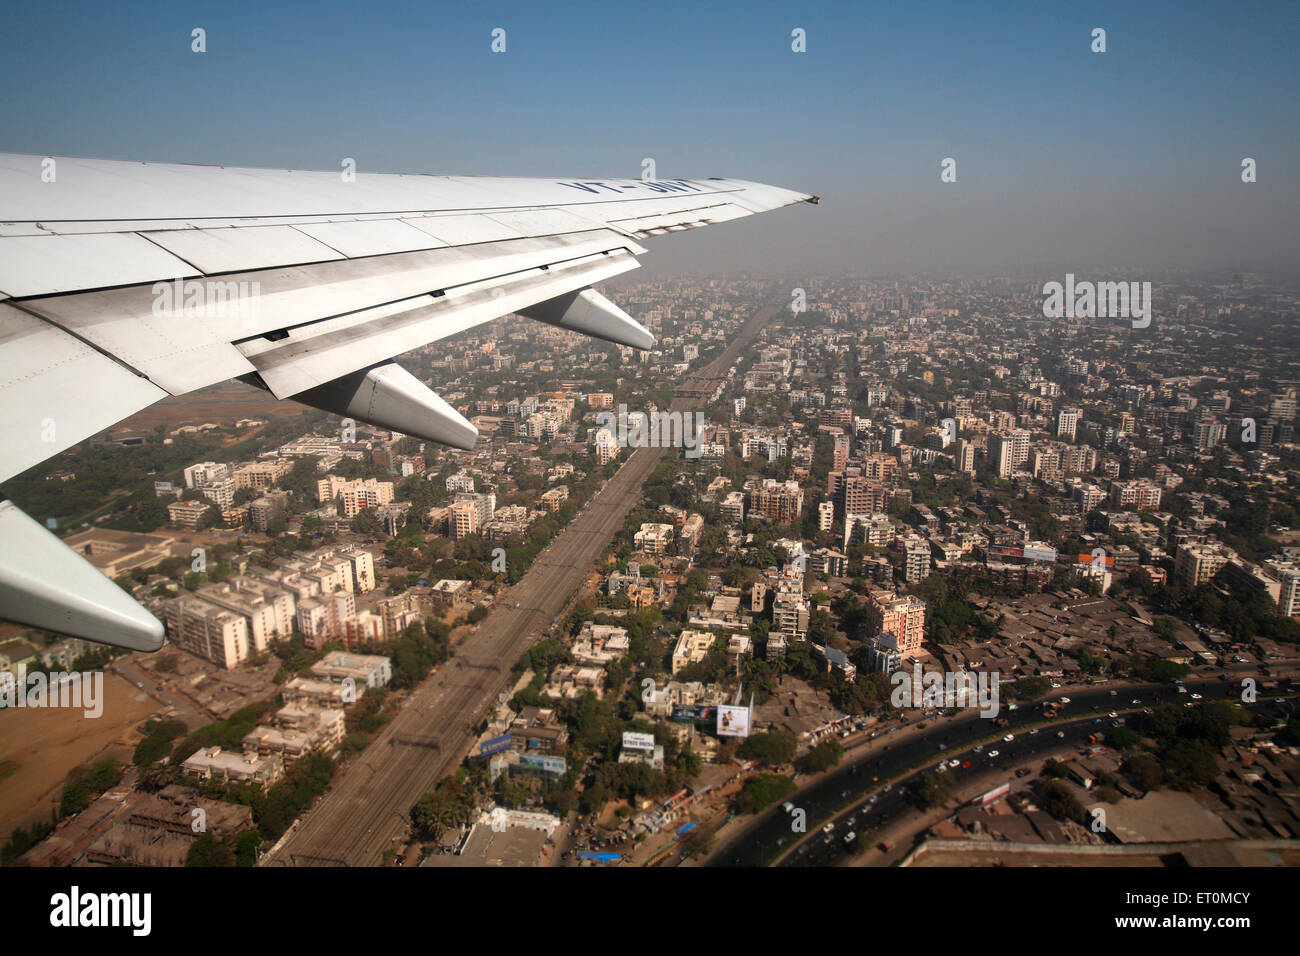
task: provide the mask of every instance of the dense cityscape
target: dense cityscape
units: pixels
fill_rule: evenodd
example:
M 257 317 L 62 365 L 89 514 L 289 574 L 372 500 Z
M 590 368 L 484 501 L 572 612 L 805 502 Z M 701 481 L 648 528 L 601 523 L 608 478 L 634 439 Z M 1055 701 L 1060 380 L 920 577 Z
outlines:
M 0 646 L 10 730 L 0 762 L 6 862 L 30 865 L 839 866 L 1014 864 L 1295 865 L 1300 827 L 1300 728 L 1290 700 L 1300 658 L 1300 560 L 1297 293 L 1250 274 L 1151 276 L 1150 321 L 1056 313 L 1044 305 L 1053 276 L 976 279 L 708 278 L 628 282 L 608 292 L 658 340 L 644 353 L 514 317 L 403 356 L 403 364 L 478 427 L 478 444 L 464 452 L 268 398 L 235 382 L 167 401 L 5 483 L 5 494 L 165 622 L 169 646 L 148 655 L 6 624 Z M 103 669 L 108 715 L 89 735 L 81 711 L 20 700 L 32 674 Z M 942 689 L 899 701 L 899 687 L 937 672 Z M 980 683 L 982 708 L 950 694 L 954 676 Z M 35 739 L 81 741 L 38 761 Z M 335 824 L 369 811 L 361 837 Z M 390 758 L 402 771 L 372 776 Z

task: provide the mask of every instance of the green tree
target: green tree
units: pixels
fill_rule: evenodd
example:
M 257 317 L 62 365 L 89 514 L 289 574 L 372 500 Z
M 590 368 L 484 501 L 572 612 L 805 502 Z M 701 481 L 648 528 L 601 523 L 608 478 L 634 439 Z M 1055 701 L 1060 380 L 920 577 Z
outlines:
M 185 862 L 185 867 L 234 867 L 236 863 L 236 854 L 228 843 L 205 831 L 191 843 Z
M 777 774 L 760 774 L 747 781 L 735 800 L 736 810 L 743 813 L 757 813 L 774 802 L 788 796 L 796 790 L 794 782 L 787 777 Z

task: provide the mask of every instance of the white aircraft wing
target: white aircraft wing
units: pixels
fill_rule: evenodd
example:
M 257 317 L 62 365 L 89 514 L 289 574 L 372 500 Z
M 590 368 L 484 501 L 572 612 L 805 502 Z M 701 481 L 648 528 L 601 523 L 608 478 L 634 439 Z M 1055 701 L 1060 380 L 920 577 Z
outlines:
M 803 193 L 737 180 L 523 179 L 294 171 L 0 155 L 0 482 L 160 400 L 237 376 L 287 399 L 455 447 L 473 447 L 475 427 L 391 358 L 512 312 L 632 347 L 650 348 L 653 336 L 590 286 L 638 266 L 639 240 L 818 199 Z M 132 648 L 154 650 L 164 642 L 161 623 L 7 500 L 0 507 L 0 615 L 15 621 Z

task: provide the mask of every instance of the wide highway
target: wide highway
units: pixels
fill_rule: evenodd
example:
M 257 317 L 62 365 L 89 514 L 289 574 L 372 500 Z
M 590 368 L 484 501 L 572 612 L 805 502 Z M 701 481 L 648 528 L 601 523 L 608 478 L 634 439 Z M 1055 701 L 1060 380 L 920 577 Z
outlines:
M 403 708 L 360 757 L 341 770 L 329 790 L 280 843 L 262 858 L 261 865 L 350 866 L 382 865 L 384 852 L 395 847 L 407 832 L 411 807 L 461 762 L 476 737 L 475 728 L 487 716 L 497 695 L 509 689 L 511 665 L 545 632 L 613 538 L 640 497 L 642 485 L 669 450 L 649 447 L 635 449 L 620 469 L 536 559 L 520 581 L 507 591 L 469 638 L 457 646 L 454 656 L 416 689 Z M 778 307 L 768 306 L 757 312 L 719 357 L 684 382 L 687 388 L 719 380 Z M 674 400 L 672 409 L 686 411 L 699 403 L 692 397 Z

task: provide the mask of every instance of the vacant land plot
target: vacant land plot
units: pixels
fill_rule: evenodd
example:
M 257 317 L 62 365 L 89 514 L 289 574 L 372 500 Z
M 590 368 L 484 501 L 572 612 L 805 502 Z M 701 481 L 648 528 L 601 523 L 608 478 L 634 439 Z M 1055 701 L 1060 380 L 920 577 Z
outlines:
M 0 838 L 4 838 L 16 827 L 49 818 L 51 808 L 57 806 L 63 782 L 73 767 L 91 762 L 112 748 L 126 762 L 139 737 L 134 728 L 163 706 L 116 674 L 105 673 L 103 713 L 99 718 L 87 718 L 81 709 L 53 708 L 11 708 L 0 710 L 0 767 L 8 772 L 0 773 Z

